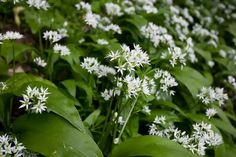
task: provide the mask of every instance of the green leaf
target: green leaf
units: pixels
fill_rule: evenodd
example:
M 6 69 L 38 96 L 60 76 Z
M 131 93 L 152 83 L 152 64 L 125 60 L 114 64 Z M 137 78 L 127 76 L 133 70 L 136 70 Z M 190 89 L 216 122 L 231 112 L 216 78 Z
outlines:
M 49 157 L 66 157 L 64 156 L 73 157 L 101 157 L 103 156 L 101 152 L 96 144 L 91 137 L 86 134 L 81 132 L 75 128 L 66 121 L 60 117 L 54 114 L 45 113 L 43 114 L 37 114 L 25 115 L 17 119 L 14 125 L 13 129 L 16 134 L 21 142 L 29 149 L 33 151 Z
M 85 127 L 84 129 L 83 123 L 77 110 L 75 107 L 75 103 L 73 99 L 70 98 L 65 95 L 51 82 L 47 80 L 42 79 L 42 78 L 31 75 L 24 74 L 22 73 L 23 74 L 18 74 L 6 81 L 9 86 L 9 91 L 5 91 L 11 93 L 12 93 L 18 96 L 21 96 L 25 91 L 28 85 L 40 87 L 41 86 L 47 88 L 50 93 L 50 95 L 48 95 L 48 99 L 46 105 L 48 108 L 48 110 L 53 112 L 63 117 L 67 120 L 77 128 L 84 132 L 85 132 Z
M 136 137 L 132 138 L 117 146 L 113 149 L 111 157 L 124 157 L 139 156 L 143 156 L 162 157 L 174 157 L 172 156 L 179 157 L 196 157 L 196 156 L 186 149 L 177 143 L 176 143 L 165 138 L 163 138 L 156 136 L 139 136 L 141 137 Z
M 62 82 L 62 83 L 66 88 L 69 93 L 74 97 L 76 96 L 76 85 L 75 80 L 66 80 Z
M 101 111 L 102 110 L 98 109 L 96 110 L 89 115 L 84 121 L 85 125 L 89 127 L 93 125 L 93 123 L 94 125 L 97 120 L 101 112 Z
M 179 81 L 186 86 L 194 98 L 198 93 L 199 91 L 203 86 L 208 86 L 212 83 L 207 79 L 200 73 L 196 70 L 190 67 L 185 67 L 182 69 L 178 68 L 173 71 L 172 73 L 176 78 Z

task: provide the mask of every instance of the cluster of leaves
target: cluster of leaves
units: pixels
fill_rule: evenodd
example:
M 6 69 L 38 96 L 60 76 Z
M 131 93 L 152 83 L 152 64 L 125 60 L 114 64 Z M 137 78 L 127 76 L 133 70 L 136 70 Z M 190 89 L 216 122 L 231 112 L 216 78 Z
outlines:
M 236 152 L 236 116 L 235 112 L 236 76 L 236 1 L 232 0 L 219 1 L 187 0 L 132 0 L 128 1 L 124 0 L 115 1 L 105 0 L 84 2 L 75 0 L 50 0 L 41 2 L 36 0 L 0 0 L 0 135 L 10 134 L 18 139 L 29 152 L 34 152 L 33 156 L 101 157 L 106 156 L 116 157 L 129 156 L 153 156 L 157 157 L 168 156 L 192 157 L 200 155 L 190 151 L 176 142 L 163 136 L 156 136 L 150 135 L 150 127 L 156 116 L 162 116 L 170 124 L 185 133 L 191 134 L 195 123 L 205 123 L 210 124 L 213 131 L 223 139 L 217 147 L 209 147 L 202 155 L 211 157 L 233 156 Z M 17 40 L 5 32 L 9 31 L 19 32 L 23 37 L 19 36 Z M 0 148 L 0 155 L 7 156 L 7 152 Z M 206 113 L 209 108 L 214 108 L 214 114 Z M 162 128 L 166 130 L 169 126 L 163 123 Z M 24 110 L 24 107 L 31 110 Z

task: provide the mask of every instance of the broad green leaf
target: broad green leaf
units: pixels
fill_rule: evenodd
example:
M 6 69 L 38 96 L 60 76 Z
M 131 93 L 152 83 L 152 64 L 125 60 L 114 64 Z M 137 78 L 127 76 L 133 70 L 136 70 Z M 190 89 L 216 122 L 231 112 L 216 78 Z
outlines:
M 101 111 L 102 110 L 98 109 L 96 110 L 89 115 L 84 121 L 85 125 L 89 127 L 93 125 L 93 123 L 94 125 L 97 120 L 101 112 Z
M 225 157 L 235 157 L 236 151 L 236 145 L 227 145 L 229 144 L 225 145 L 225 150 L 226 148 L 225 153 Z
M 13 129 L 17 136 L 20 141 L 29 149 L 49 157 L 101 157 L 103 156 L 101 152 L 96 144 L 90 136 L 86 134 L 81 132 L 75 128 L 66 121 L 60 117 L 54 114 L 50 113 L 46 113 L 42 114 L 35 114 L 25 115 L 17 119 L 14 125 Z
M 228 28 L 227 30 L 233 35 L 236 37 L 236 23 L 231 23 Z
M 84 132 L 85 132 L 84 126 L 79 114 L 76 108 L 75 109 L 75 104 L 74 100 L 70 98 L 65 95 L 51 82 L 47 80 L 42 79 L 42 78 L 31 75 L 23 74 L 18 74 L 8 80 L 7 83 L 9 86 L 9 90 L 8 92 L 12 93 L 18 96 L 21 96 L 25 91 L 28 85 L 40 87 L 41 86 L 47 88 L 50 93 L 50 95 L 48 95 L 48 99 L 46 105 L 48 108 L 48 110 L 53 112 L 63 117 L 67 120 L 77 128 Z
M 29 46 L 24 44 L 18 43 L 8 42 L 4 42 L 6 43 L 2 44 L 1 49 L 2 54 L 1 54 L 6 60 L 8 64 L 13 60 L 13 49 L 15 54 L 15 59 L 17 58 L 23 53 L 33 48 Z
M 186 149 L 177 143 L 174 142 L 168 139 L 159 137 L 157 136 L 139 136 L 141 137 L 136 137 L 132 138 L 117 146 L 113 149 L 111 157 L 126 157 L 143 156 L 162 157 L 174 157 L 172 156 L 179 157 L 196 157 L 196 156 Z
M 200 73 L 196 70 L 190 67 L 185 67 L 182 69 L 178 68 L 173 71 L 172 73 L 176 78 L 179 81 L 186 86 L 194 98 L 198 93 L 199 91 L 203 86 L 208 86 L 212 83 L 207 79 Z
M 203 45 L 200 45 L 200 44 L 196 46 L 195 45 L 194 49 L 197 53 L 203 57 L 206 61 L 208 61 L 212 60 L 212 57 L 210 52 L 205 50 L 204 49 Z
M 76 85 L 75 80 L 66 80 L 62 82 L 62 83 L 66 88 L 69 93 L 74 97 L 76 96 Z
M 139 29 L 143 26 L 147 24 L 147 20 L 142 16 L 138 15 L 134 15 L 130 18 L 126 20 L 131 23 L 137 27 Z

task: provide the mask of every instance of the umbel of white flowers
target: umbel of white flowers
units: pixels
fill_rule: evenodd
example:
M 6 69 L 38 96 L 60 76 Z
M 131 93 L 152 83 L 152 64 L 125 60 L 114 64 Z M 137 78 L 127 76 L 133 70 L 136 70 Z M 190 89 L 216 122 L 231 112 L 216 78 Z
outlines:
M 40 88 L 36 87 L 32 88 L 33 87 L 28 86 L 26 90 L 26 94 L 23 94 L 23 100 L 20 100 L 21 106 L 18 108 L 25 108 L 26 111 L 29 111 L 35 113 L 41 113 L 47 109 L 46 104 L 47 99 L 48 99 L 47 95 L 49 94 L 48 89 L 49 88 L 45 88 L 41 87 Z
M 19 157 L 23 157 L 25 149 L 25 148 L 22 143 L 18 142 L 18 140 L 17 139 L 10 136 L 6 134 L 0 136 L 0 156 L 6 157 L 10 156 Z
M 204 122 L 193 124 L 193 129 L 192 134 L 187 134 L 187 132 L 179 129 L 172 124 L 171 123 L 167 124 L 165 116 L 156 116 L 155 120 L 153 122 L 150 126 L 149 134 L 167 138 L 180 144 L 185 148 L 189 149 L 192 153 L 196 153 L 199 155 L 205 155 L 205 152 L 208 147 L 210 148 L 210 147 L 219 145 L 223 143 L 222 137 L 218 134 L 213 131 L 212 128 L 211 124 L 204 123 Z M 168 126 L 168 125 L 170 126 L 166 128 L 163 126 Z

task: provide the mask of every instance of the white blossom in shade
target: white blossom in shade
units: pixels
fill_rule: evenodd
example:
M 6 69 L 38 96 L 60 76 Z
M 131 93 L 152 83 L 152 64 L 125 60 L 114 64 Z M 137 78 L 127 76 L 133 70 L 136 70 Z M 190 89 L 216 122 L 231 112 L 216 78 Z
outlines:
M 61 45 L 56 43 L 53 47 L 54 53 L 58 53 L 62 56 L 65 56 L 70 55 L 71 52 L 70 51 L 68 47 L 66 46 Z
M 199 94 L 196 96 L 205 104 L 216 103 L 220 104 L 218 105 L 220 106 L 224 105 L 224 103 L 227 99 L 228 101 L 228 95 L 224 93 L 224 89 L 222 88 L 218 88 L 217 86 L 214 90 L 212 87 L 205 88 L 207 87 L 202 87 L 202 89 L 201 89 Z
M 92 72 L 97 71 L 99 64 L 97 59 L 92 57 L 86 57 L 85 59 L 84 57 L 84 61 L 81 63 L 81 67 L 87 70 L 89 73 L 94 73 Z
M 158 79 L 160 83 L 160 90 L 170 95 L 174 95 L 175 92 L 172 90 L 169 89 L 172 87 L 178 86 L 178 84 L 175 79 L 175 78 L 171 76 L 171 74 L 167 71 L 159 69 L 155 72 L 154 77 L 157 81 Z
M 191 134 L 187 134 L 187 132 L 185 131 L 180 130 L 177 128 L 171 123 L 166 123 L 166 122 L 165 118 L 161 118 L 157 116 L 153 122 L 149 127 L 149 134 L 167 138 L 182 145 L 184 148 L 189 149 L 192 153 L 200 155 L 205 155 L 205 152 L 207 148 L 211 148 L 211 147 L 219 145 L 223 143 L 222 138 L 221 136 L 213 131 L 211 125 L 203 122 L 194 124 L 193 126 L 193 130 Z M 162 123 L 163 124 L 165 124 L 169 127 L 163 127 Z
M 170 47 L 169 49 L 168 47 L 169 56 L 170 54 L 171 58 L 169 61 L 173 68 L 174 67 L 175 67 L 176 64 L 179 63 L 182 65 L 180 66 L 185 66 L 186 64 L 186 53 L 183 53 L 181 49 L 178 47 Z
M 166 122 L 166 117 L 164 116 L 156 116 L 154 121 L 153 122 L 153 123 L 158 124 L 165 124 Z
M 106 11 L 107 14 L 113 16 L 120 16 L 124 14 L 121 12 L 121 7 L 117 4 L 110 2 L 109 3 L 105 3 L 105 7 Z
M 6 33 L 2 35 L 3 40 L 16 40 L 24 38 L 23 37 L 23 35 L 18 32 L 11 31 L 7 31 Z
M 44 67 L 48 64 L 40 57 L 36 57 L 36 59 L 35 57 L 33 61 L 39 66 Z
M 107 101 L 110 100 L 110 99 L 113 95 L 113 90 L 109 89 L 111 90 L 104 89 L 106 90 L 103 92 L 101 92 L 101 95 L 104 99 L 105 100 Z
M 63 36 L 59 33 L 56 31 L 47 31 L 43 33 L 43 38 L 46 40 L 48 40 L 53 43 L 57 42 L 63 38 Z
M 108 45 L 109 44 L 107 40 L 103 39 L 98 39 L 97 42 L 99 45 Z
M 136 78 L 130 75 L 127 75 L 124 79 L 124 81 L 127 85 L 127 90 L 128 96 L 129 98 L 138 96 L 139 92 L 143 89 L 141 87 L 142 83 L 142 79 L 141 81 L 138 77 Z
M 49 3 L 45 0 L 27 0 L 27 2 L 26 2 L 29 6 L 30 7 L 34 7 L 38 9 L 41 9 L 46 10 L 50 7 Z
M 115 138 L 113 142 L 114 144 L 118 144 L 119 142 L 119 138 Z
M 93 73 L 97 75 L 99 77 L 107 76 L 108 74 L 115 75 L 116 73 L 115 69 L 99 63 L 96 58 L 90 57 L 86 57 L 82 63 L 81 62 L 81 66 L 84 70 L 85 68 L 89 73 Z
M 228 82 L 232 85 L 235 90 L 236 88 L 236 81 L 234 77 L 232 76 L 228 76 Z
M 198 61 L 198 60 L 195 54 L 194 49 L 194 44 L 192 38 L 188 37 L 190 38 L 187 38 L 186 43 L 187 41 L 187 46 L 186 50 L 187 54 L 188 57 L 192 64 L 193 63 L 194 63 Z
M 91 12 L 91 5 L 89 3 L 81 1 L 81 2 L 76 4 L 75 7 L 78 9 L 76 10 L 81 10 L 81 9 L 86 11 L 87 12 Z
M 85 20 L 86 24 L 87 24 L 93 28 L 97 28 L 97 27 L 99 23 L 101 18 L 100 15 L 92 13 L 93 12 L 87 12 L 85 16 Z
M 125 122 L 122 116 L 119 116 L 117 122 L 119 123 L 117 124 L 124 125 Z
M 29 85 L 26 90 L 26 94 L 22 94 L 23 98 L 24 99 L 20 100 L 21 106 L 18 108 L 25 108 L 26 111 L 30 111 L 34 113 L 41 113 L 47 109 L 46 104 L 46 102 L 48 98 L 48 94 L 51 94 L 48 92 L 48 88 L 39 87 L 41 88 L 36 87 L 32 88 Z
M 156 47 L 158 47 L 161 43 L 166 44 L 170 46 L 173 46 L 174 45 L 174 41 L 172 36 L 168 34 L 167 29 L 161 26 L 158 26 L 150 22 L 146 25 L 142 26 L 140 30 L 142 35 L 146 38 L 150 40 L 154 45 Z
M 7 83 L 5 82 L 0 82 L 0 91 L 4 91 L 4 90 L 8 89 Z
M 225 58 L 227 55 L 227 54 L 224 50 L 220 50 L 219 53 L 221 57 Z
M 18 142 L 18 140 L 17 139 L 12 137 L 12 136 L 5 134 L 0 136 L 0 156 L 7 157 L 9 156 L 20 157 L 24 156 L 24 153 L 26 149 L 23 145 L 22 143 Z
M 206 110 L 206 115 L 209 119 L 215 115 L 216 113 L 217 115 L 217 112 L 215 108 L 210 108 Z
M 141 67 L 144 65 L 149 65 L 150 63 L 149 57 L 147 53 L 143 51 L 139 45 L 134 45 L 134 49 L 130 49 L 127 45 L 122 45 L 122 51 L 117 51 L 115 52 L 111 51 L 107 56 L 110 60 L 111 61 L 115 61 L 115 59 L 118 63 L 118 66 L 116 66 L 117 72 L 120 72 L 123 76 L 123 72 L 125 71 L 129 71 L 130 72 L 135 70 L 135 67 Z
M 58 33 L 63 37 L 61 38 L 68 37 L 68 33 L 67 29 L 63 28 L 59 28 L 61 29 L 57 29 Z
M 151 110 L 150 110 L 149 106 L 145 105 L 144 107 L 143 105 L 142 112 L 149 115 L 151 114 Z
M 154 14 L 158 13 L 158 11 L 156 7 L 151 5 L 145 5 L 144 4 L 143 9 L 147 14 L 152 14 L 150 13 Z
M 210 65 L 208 66 L 212 68 L 215 64 L 214 61 L 208 61 L 208 63 L 206 64 Z
M 107 31 L 112 31 L 117 33 L 120 34 L 122 33 L 121 29 L 118 25 L 114 24 L 110 24 L 106 26 L 102 26 L 102 28 L 103 30 L 109 32 Z
M 123 10 L 126 14 L 131 15 L 135 14 L 135 9 L 136 11 L 135 7 L 131 1 L 123 1 L 121 4 Z

